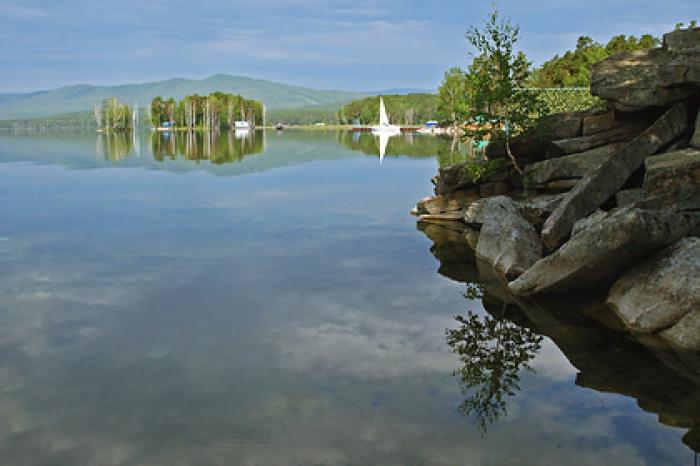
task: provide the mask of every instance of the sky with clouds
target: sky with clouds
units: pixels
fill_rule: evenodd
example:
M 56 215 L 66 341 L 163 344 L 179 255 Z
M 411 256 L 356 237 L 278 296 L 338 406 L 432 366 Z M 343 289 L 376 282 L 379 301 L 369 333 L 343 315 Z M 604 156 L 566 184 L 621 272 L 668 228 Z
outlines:
M 436 88 L 446 68 L 467 63 L 464 32 L 469 25 L 482 23 L 491 9 L 491 2 L 411 0 L 260 0 L 255 2 L 238 0 L 125 0 L 118 2 L 78 0 L 0 0 L 0 39 L 5 46 L 0 49 L 0 92 L 23 92 L 79 83 L 116 84 L 182 77 L 201 78 L 217 73 L 237 74 L 313 87 L 367 90 L 397 87 Z M 573 46 L 578 35 L 587 34 L 602 42 L 619 33 L 660 35 L 678 23 L 700 17 L 697 0 L 598 0 L 580 1 L 548 0 L 533 2 L 502 0 L 497 5 L 504 15 L 521 25 L 521 47 L 536 64 Z

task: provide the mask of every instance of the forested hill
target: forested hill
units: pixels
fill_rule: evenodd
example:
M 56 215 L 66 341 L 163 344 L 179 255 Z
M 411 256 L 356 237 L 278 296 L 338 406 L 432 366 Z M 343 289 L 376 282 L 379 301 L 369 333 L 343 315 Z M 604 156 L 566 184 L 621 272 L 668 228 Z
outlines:
M 48 91 L 43 91 L 26 94 L 0 94 L 0 120 L 41 117 L 89 110 L 97 103 L 108 97 L 115 97 L 122 101 L 146 106 L 155 96 L 178 99 L 194 94 L 206 95 L 218 91 L 242 95 L 246 98 L 262 101 L 270 109 L 276 109 L 335 105 L 340 106 L 344 103 L 364 95 L 356 92 L 333 90 L 319 90 L 245 77 L 219 74 L 202 80 L 184 79 L 177 79 L 139 84 L 112 86 L 75 85 Z

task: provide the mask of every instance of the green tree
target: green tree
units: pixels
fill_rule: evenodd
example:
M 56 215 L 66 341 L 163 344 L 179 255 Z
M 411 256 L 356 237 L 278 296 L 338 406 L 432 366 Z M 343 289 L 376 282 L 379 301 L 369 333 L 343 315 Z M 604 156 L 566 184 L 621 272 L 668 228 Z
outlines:
M 478 144 L 485 140 L 503 141 L 508 155 L 514 167 L 522 173 L 510 146 L 511 139 L 519 133 L 534 128 L 543 111 L 541 103 L 535 93 L 524 90 L 529 74 L 529 64 L 524 54 L 514 50 L 519 34 L 519 27 L 499 18 L 498 11 L 494 9 L 483 29 L 472 26 L 466 33 L 467 40 L 477 52 L 469 70 L 469 80 L 473 105 L 471 120 L 477 124 L 465 126 L 465 136 Z
M 471 106 L 470 88 L 468 84 L 468 75 L 461 69 L 457 67 L 453 67 L 445 73 L 443 80 L 438 90 L 438 102 L 437 111 L 439 119 L 442 124 L 456 126 L 464 122 L 466 117 L 469 113 Z

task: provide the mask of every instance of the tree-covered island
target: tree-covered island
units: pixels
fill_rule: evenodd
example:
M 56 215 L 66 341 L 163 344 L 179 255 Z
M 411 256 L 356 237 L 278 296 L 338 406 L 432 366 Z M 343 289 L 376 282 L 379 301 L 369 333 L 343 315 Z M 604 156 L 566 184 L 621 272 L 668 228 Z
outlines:
M 230 93 L 215 92 L 207 96 L 189 95 L 178 101 L 172 98 L 166 100 L 159 96 L 155 97 L 151 102 L 148 108 L 148 120 L 151 126 L 155 128 L 166 126 L 173 129 L 204 130 L 233 129 L 236 121 L 245 121 L 251 126 L 263 125 L 264 108 L 261 102 Z

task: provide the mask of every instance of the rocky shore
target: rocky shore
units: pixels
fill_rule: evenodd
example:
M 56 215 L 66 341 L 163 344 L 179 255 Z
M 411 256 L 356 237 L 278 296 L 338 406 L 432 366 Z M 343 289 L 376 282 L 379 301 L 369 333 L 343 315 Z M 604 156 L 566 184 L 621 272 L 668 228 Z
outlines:
M 661 48 L 618 54 L 598 63 L 592 69 L 591 92 L 605 101 L 608 109 L 545 116 L 539 131 L 521 135 L 510 146 L 525 174 L 520 174 L 507 163 L 481 176 L 474 176 L 473 161 L 442 168 L 434 180 L 435 196 L 419 201 L 414 211 L 428 236 L 449 234 L 451 247 L 472 249 L 480 264 L 481 279 L 501 283 L 491 289 L 501 301 L 532 309 L 540 301 L 564 294 L 581 302 L 592 296 L 603 296 L 595 312 L 598 319 L 613 327 L 621 325 L 642 340 L 652 339 L 679 350 L 700 351 L 700 28 L 673 31 L 664 36 Z M 486 150 L 487 160 L 506 159 L 504 146 L 491 143 Z M 484 263 L 493 270 L 484 272 Z

